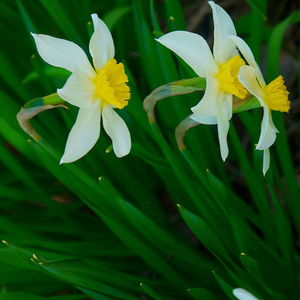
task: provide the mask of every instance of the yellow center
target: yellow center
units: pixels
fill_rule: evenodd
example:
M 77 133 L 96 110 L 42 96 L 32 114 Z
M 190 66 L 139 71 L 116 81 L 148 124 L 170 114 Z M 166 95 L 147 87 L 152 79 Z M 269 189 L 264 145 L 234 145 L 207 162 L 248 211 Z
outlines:
M 275 79 L 265 87 L 264 92 L 264 101 L 270 110 L 274 110 L 282 112 L 289 112 L 290 106 L 290 102 L 288 99 L 289 92 L 287 90 L 282 76 L 279 76 Z
M 224 64 L 219 67 L 219 71 L 216 77 L 218 79 L 219 83 L 219 89 L 226 92 L 234 95 L 238 97 L 239 98 L 243 99 L 245 98 L 247 94 L 247 90 L 245 88 L 240 82 L 238 78 L 238 75 L 240 67 L 245 64 L 244 60 L 237 55 L 236 55 Z
M 126 83 L 128 82 L 128 78 L 124 70 L 124 65 L 121 63 L 117 64 L 116 60 L 112 58 L 105 65 L 100 71 L 97 76 L 94 82 L 96 87 L 94 97 L 97 98 L 118 108 L 121 109 L 128 104 L 128 99 L 130 99 L 130 90 Z

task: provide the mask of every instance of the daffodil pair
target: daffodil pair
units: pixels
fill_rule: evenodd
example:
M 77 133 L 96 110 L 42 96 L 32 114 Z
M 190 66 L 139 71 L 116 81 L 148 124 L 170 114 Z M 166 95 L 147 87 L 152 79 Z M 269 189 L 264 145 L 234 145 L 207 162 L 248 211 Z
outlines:
M 177 31 L 171 32 L 156 40 L 174 52 L 184 60 L 195 72 L 200 77 L 206 77 L 206 90 L 202 99 L 196 106 L 191 108 L 192 112 L 191 118 L 195 121 L 204 124 L 217 124 L 221 155 L 224 161 L 227 158 L 228 152 L 227 136 L 229 128 L 229 121 L 232 116 L 232 108 L 233 96 L 243 99 L 247 96 L 248 91 L 258 99 L 264 110 L 264 115 L 261 127 L 261 134 L 256 149 L 264 151 L 263 173 L 265 174 L 269 167 L 270 158 L 269 155 L 269 147 L 275 142 L 277 130 L 272 121 L 271 110 L 276 110 L 288 112 L 290 105 L 288 98 L 288 94 L 281 75 L 267 86 L 250 49 L 244 41 L 236 35 L 236 31 L 233 23 L 230 17 L 221 7 L 210 1 L 209 3 L 212 9 L 214 25 L 214 37 L 213 54 L 207 43 L 200 35 L 184 31 Z M 240 57 L 238 50 L 240 51 L 248 64 Z
M 129 87 L 127 86 L 128 78 L 124 71 L 124 65 L 121 63 L 118 64 L 114 58 L 115 52 L 113 40 L 109 30 L 101 19 L 94 13 L 92 17 L 94 28 L 94 32 L 90 40 L 89 50 L 93 60 L 93 68 L 85 53 L 79 46 L 72 42 L 40 34 L 32 34 L 36 44 L 38 52 L 44 61 L 54 66 L 64 68 L 72 73 L 63 87 L 57 90 L 58 95 L 63 99 L 73 105 L 79 107 L 77 119 L 68 137 L 64 154 L 60 163 L 69 163 L 77 160 L 86 154 L 94 145 L 98 139 L 100 134 L 100 127 L 101 115 L 103 122 L 103 127 L 112 140 L 114 151 L 117 157 L 121 157 L 129 153 L 131 146 L 131 141 L 130 134 L 126 125 L 122 118 L 114 111 L 114 108 L 122 109 L 126 106 L 130 97 Z

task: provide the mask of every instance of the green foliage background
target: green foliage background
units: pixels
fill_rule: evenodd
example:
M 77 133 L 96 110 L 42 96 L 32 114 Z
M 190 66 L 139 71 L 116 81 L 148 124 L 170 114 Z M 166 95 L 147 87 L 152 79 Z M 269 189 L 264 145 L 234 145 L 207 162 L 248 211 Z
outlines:
M 220 158 L 216 127 L 202 125 L 189 130 L 185 139 L 188 150 L 179 151 L 174 136 L 175 128 L 190 112 L 190 108 L 199 102 L 199 92 L 166 99 L 158 103 L 155 111 L 157 122 L 150 125 L 143 107 L 143 99 L 154 89 L 164 84 L 184 78 L 191 78 L 196 76 L 185 64 L 153 39 L 168 31 L 187 28 L 193 11 L 210 11 L 206 1 L 82 0 L 61 1 L 57 0 L 17 1 L 2 0 L 0 4 L 1 37 L 0 60 L 1 72 L 0 103 L 0 234 L 4 242 L 0 249 L 0 299 L 102 299 L 234 299 L 232 288 L 243 287 L 261 299 L 296 299 L 299 294 L 299 272 L 300 192 L 282 114 L 274 114 L 274 121 L 280 132 L 272 149 L 271 167 L 265 179 L 262 174 L 262 153 L 254 150 L 260 133 L 261 110 L 247 111 L 234 116 L 229 135 L 230 157 L 225 165 Z M 133 141 L 132 151 L 128 157 L 118 159 L 109 151 L 110 141 L 103 130 L 95 147 L 77 163 L 58 165 L 68 134 L 75 121 L 77 109 L 70 106 L 68 111 L 61 108 L 44 112 L 31 122 L 46 143 L 27 142 L 29 137 L 18 126 L 16 115 L 22 106 L 32 98 L 46 96 L 62 86 L 70 74 L 45 64 L 38 55 L 30 32 L 42 33 L 74 41 L 88 53 L 91 13 L 95 13 L 106 22 L 114 38 L 117 60 L 124 62 L 129 79 L 132 97 L 128 106 L 119 112 L 128 125 Z M 248 42 L 258 61 L 265 64 L 267 83 L 279 76 L 280 50 L 285 49 L 297 63 L 297 53 L 289 48 L 284 33 L 300 20 L 300 10 L 295 4 L 287 11 L 288 0 L 275 7 L 266 0 L 233 1 L 227 11 L 236 13 L 234 19 L 238 34 Z M 204 14 L 198 30 L 207 37 L 211 36 L 211 12 Z M 297 83 L 290 86 L 293 107 L 299 106 Z M 266 18 L 271 7 L 272 18 Z

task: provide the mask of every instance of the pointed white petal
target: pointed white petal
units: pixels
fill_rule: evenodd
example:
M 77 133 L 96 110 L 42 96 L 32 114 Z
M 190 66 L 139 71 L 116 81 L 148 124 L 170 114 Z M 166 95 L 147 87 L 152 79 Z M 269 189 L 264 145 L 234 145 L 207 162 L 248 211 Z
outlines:
M 233 42 L 228 36 L 236 36 L 236 31 L 232 20 L 225 10 L 218 5 L 212 1 L 208 1 L 212 9 L 213 14 L 214 26 L 214 43 L 213 50 L 214 56 L 217 62 L 221 64 L 226 63 L 229 59 L 238 54 L 235 44 Z
M 218 113 L 217 106 L 217 96 L 219 88 L 219 84 L 216 78 L 208 77 L 206 79 L 206 90 L 204 95 L 200 102 L 194 107 L 191 108 L 194 114 L 190 117 L 194 120 L 199 123 L 206 124 L 217 124 L 217 117 Z
M 227 138 L 229 127 L 229 119 L 228 117 L 232 115 L 229 110 L 230 110 L 230 106 L 228 106 L 228 102 L 232 101 L 232 95 L 226 93 L 220 93 L 217 101 L 218 117 L 217 115 L 218 123 L 217 122 L 218 130 L 218 134 L 220 146 L 221 156 L 223 160 L 224 161 L 225 161 L 228 155 L 229 151 L 228 149 Z
M 264 94 L 262 87 L 263 86 L 260 86 L 257 80 L 257 75 L 258 77 L 257 71 L 256 69 L 250 66 L 241 66 L 239 71 L 238 78 L 239 80 L 249 92 L 253 95 L 258 99 L 262 106 L 266 105 L 265 104 L 263 100 Z
M 244 40 L 239 37 L 235 36 L 230 36 L 229 38 L 233 41 L 238 48 L 241 53 L 247 62 L 250 66 L 256 69 L 258 80 L 266 86 L 263 76 L 259 67 L 255 60 L 255 59 L 251 50 Z
M 88 108 L 92 106 L 92 102 L 95 91 L 95 85 L 83 72 L 79 72 L 76 70 L 68 79 L 62 89 L 58 89 L 57 92 L 60 97 L 71 104 L 81 108 Z
M 265 175 L 269 168 L 270 164 L 270 153 L 269 148 L 268 148 L 264 150 L 263 165 L 263 174 L 265 177 Z
M 259 141 L 256 148 L 258 150 L 264 150 L 268 148 L 275 142 L 276 138 L 276 134 L 277 130 L 273 123 L 271 114 L 266 106 L 264 106 L 264 113 L 261 128 L 261 132 L 260 136 Z
M 42 59 L 51 65 L 63 68 L 73 72 L 77 69 L 85 73 L 92 78 L 96 75 L 85 53 L 79 46 L 72 42 L 62 39 L 56 38 L 51 36 L 40 34 L 35 34 L 31 33 L 33 37 L 37 47 L 38 52 Z
M 92 18 L 94 27 L 94 32 L 90 40 L 89 50 L 93 59 L 94 66 L 97 71 L 101 70 L 107 62 L 110 59 L 114 57 L 115 51 L 113 40 L 110 31 L 102 20 L 98 18 L 97 14 L 91 14 Z
M 129 131 L 126 124 L 123 120 L 113 109 L 111 105 L 104 105 L 102 112 L 103 122 L 103 126 L 106 132 L 110 137 L 112 139 L 114 151 L 117 157 L 122 157 L 126 155 L 130 152 L 131 146 L 131 139 Z
M 218 71 L 218 67 L 214 59 L 207 43 L 200 35 L 194 33 L 183 31 L 173 31 L 161 37 L 156 40 L 174 52 L 179 56 L 195 71 L 197 75 L 201 77 L 205 77 L 208 75 L 215 75 Z
M 99 137 L 100 133 L 100 121 L 101 113 L 100 102 L 96 101 L 90 109 L 81 108 L 80 107 L 76 121 L 70 133 L 69 134 L 65 149 L 65 151 L 60 163 L 68 163 L 73 162 L 79 159 L 89 152 L 95 144 Z
M 260 300 L 257 298 L 253 295 L 244 289 L 240 288 L 237 288 L 233 290 L 233 294 L 237 299 L 242 300 Z

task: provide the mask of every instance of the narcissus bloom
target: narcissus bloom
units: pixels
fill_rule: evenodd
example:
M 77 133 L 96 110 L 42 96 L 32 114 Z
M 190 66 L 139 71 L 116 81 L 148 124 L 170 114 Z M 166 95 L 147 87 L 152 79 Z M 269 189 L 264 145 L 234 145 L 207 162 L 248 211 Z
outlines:
M 284 112 L 288 112 L 290 108 L 290 102 L 288 99 L 288 92 L 284 83 L 282 76 L 279 76 L 267 85 L 265 82 L 259 67 L 256 62 L 250 49 L 244 41 L 238 37 L 232 36 L 231 38 L 239 49 L 250 66 L 241 66 L 238 77 L 239 79 L 251 94 L 253 94 L 259 101 L 264 111 L 261 127 L 261 133 L 256 149 L 264 151 L 263 172 L 265 174 L 269 168 L 270 158 L 269 147 L 275 142 L 277 130 L 273 122 L 271 112 L 273 110 Z
M 232 100 L 234 95 L 242 99 L 246 97 L 247 91 L 237 77 L 241 66 L 245 64 L 239 55 L 235 44 L 228 36 L 236 36 L 236 31 L 233 23 L 230 17 L 221 7 L 210 1 L 209 3 L 212 9 L 214 24 L 214 38 L 213 55 L 207 43 L 200 35 L 184 31 L 177 31 L 171 32 L 159 38 L 157 41 L 176 53 L 179 56 L 193 69 L 198 76 L 206 78 L 206 91 L 201 101 L 195 107 L 191 108 L 193 112 L 191 118 L 197 122 L 205 124 L 217 124 L 221 153 L 223 160 L 227 159 L 228 153 L 227 136 L 229 128 L 229 121 L 232 116 Z
M 237 299 L 242 300 L 259 300 L 258 298 L 253 295 L 249 292 L 242 288 L 237 288 L 233 290 L 233 294 Z
M 66 144 L 65 151 L 60 163 L 69 163 L 77 160 L 86 154 L 94 145 L 98 139 L 100 134 L 100 125 L 101 115 L 103 118 L 103 127 L 112 140 L 114 151 L 117 157 L 121 157 L 129 153 L 131 146 L 131 141 L 130 134 L 126 125 L 122 118 L 114 111 L 114 108 L 123 109 L 128 103 L 130 96 L 129 86 L 127 86 L 128 78 L 124 71 L 124 65 L 121 63 L 118 64 L 114 58 L 115 51 L 112 37 L 110 31 L 101 19 L 94 13 L 92 17 L 94 28 L 94 32 L 90 40 L 89 46 L 89 50 L 93 60 L 94 69 L 91 65 L 85 53 L 79 46 L 72 42 L 62 39 L 40 34 L 32 34 L 36 44 L 38 52 L 44 61 L 54 66 L 63 68 L 73 72 L 63 87 L 57 90 L 58 95 L 63 99 L 73 105 L 79 107 L 77 119 L 70 133 Z

